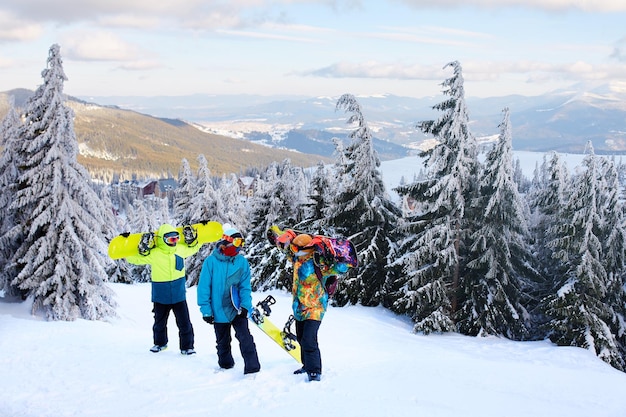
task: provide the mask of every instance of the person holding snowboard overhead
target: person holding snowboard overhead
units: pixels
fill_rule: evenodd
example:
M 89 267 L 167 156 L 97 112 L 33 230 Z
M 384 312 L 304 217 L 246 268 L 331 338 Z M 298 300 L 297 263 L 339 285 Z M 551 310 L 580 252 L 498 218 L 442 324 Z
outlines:
M 137 265 L 151 265 L 152 300 L 154 317 L 153 334 L 154 345 L 149 351 L 156 353 L 166 349 L 168 344 L 167 323 L 170 311 L 174 312 L 177 326 L 179 330 L 179 345 L 182 355 L 188 355 L 195 354 L 194 345 L 194 334 L 186 300 L 186 275 L 184 259 L 196 253 L 201 247 L 193 233 L 189 234 L 185 233 L 185 242 L 179 244 L 180 237 L 178 232 L 171 224 L 162 224 L 154 237 L 152 233 L 144 234 L 139 244 L 139 255 L 126 257 L 128 262 Z
M 321 354 L 318 344 L 318 331 L 327 308 L 329 295 L 325 289 L 326 281 L 348 271 L 348 266 L 342 262 L 322 268 L 315 263 L 315 249 L 312 235 L 296 233 L 288 229 L 284 234 L 278 237 L 277 244 L 284 249 L 286 253 L 291 254 L 293 265 L 293 281 L 292 290 L 293 302 L 292 307 L 295 320 L 296 337 L 301 347 L 301 360 L 304 366 L 293 373 L 296 374 L 307 373 L 309 381 L 320 381 L 322 372 Z
M 252 308 L 251 285 L 251 278 L 249 262 L 240 252 L 244 242 L 242 234 L 236 229 L 224 224 L 224 233 L 222 240 L 218 242 L 211 255 L 207 257 L 203 263 L 200 274 L 197 292 L 197 301 L 204 321 L 214 326 L 219 368 L 228 369 L 233 368 L 235 363 L 231 352 L 231 327 L 235 329 L 235 336 L 239 342 L 240 351 L 244 361 L 244 375 L 259 372 L 260 366 L 255 343 L 248 326 L 248 313 Z

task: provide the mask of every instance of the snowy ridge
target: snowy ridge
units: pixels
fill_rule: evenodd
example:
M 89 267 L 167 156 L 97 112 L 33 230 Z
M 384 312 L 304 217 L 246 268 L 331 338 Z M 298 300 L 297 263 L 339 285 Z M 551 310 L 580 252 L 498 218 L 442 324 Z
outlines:
M 423 336 L 411 333 L 411 323 L 381 308 L 352 307 L 330 308 L 319 331 L 324 367 L 323 380 L 318 383 L 307 383 L 304 376 L 291 374 L 299 365 L 257 329 L 252 328 L 262 367 L 261 372 L 252 377 L 243 375 L 243 364 L 235 341 L 232 348 L 237 366 L 231 370 L 218 372 L 213 328 L 203 322 L 195 302 L 195 286 L 188 290 L 188 301 L 196 338 L 197 356 L 186 357 L 179 354 L 177 331 L 172 317 L 169 324 L 170 336 L 169 349 L 159 354 L 150 353 L 152 320 L 149 284 L 109 284 L 117 295 L 119 317 L 108 322 L 83 320 L 46 322 L 30 315 L 28 304 L 0 304 L 0 356 L 3 377 L 0 381 L 0 415 L 4 417 L 165 416 L 171 417 L 228 416 L 276 417 L 280 415 L 317 416 L 402 416 L 526 417 L 530 416 L 621 417 L 626 407 L 626 374 L 617 371 L 584 349 L 555 346 L 547 342 L 517 342 L 496 338 L 474 338 L 452 334 Z M 291 297 L 283 292 L 271 291 L 277 302 L 270 317 L 281 326 L 290 313 Z M 267 293 L 253 293 L 253 300 L 260 301 Z

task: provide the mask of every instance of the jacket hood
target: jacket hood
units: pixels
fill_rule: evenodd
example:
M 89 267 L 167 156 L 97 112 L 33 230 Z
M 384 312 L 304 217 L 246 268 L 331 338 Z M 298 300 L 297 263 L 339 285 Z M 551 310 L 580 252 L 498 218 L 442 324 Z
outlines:
M 173 232 L 177 231 L 176 228 L 169 224 L 164 224 L 159 227 L 157 232 L 156 245 L 161 249 L 169 252 L 173 252 L 176 248 L 166 244 L 163 239 L 163 237 L 166 233 Z

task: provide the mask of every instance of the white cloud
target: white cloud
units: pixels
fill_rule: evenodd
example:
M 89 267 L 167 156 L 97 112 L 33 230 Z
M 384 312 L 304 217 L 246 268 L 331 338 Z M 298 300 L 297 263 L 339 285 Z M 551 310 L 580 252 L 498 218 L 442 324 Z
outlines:
M 156 69 L 164 67 L 157 61 L 151 60 L 135 60 L 137 61 L 131 61 L 123 64 L 117 67 L 124 70 L 133 71 L 143 71 Z
M 438 8 L 461 7 L 501 8 L 520 7 L 544 10 L 549 11 L 566 11 L 576 9 L 588 12 L 615 12 L 626 11 L 626 2 L 622 0 L 439 0 L 435 2 L 431 0 L 399 0 L 400 2 L 416 8 Z
M 64 55 L 69 59 L 80 61 L 135 61 L 141 59 L 145 54 L 136 46 L 121 39 L 117 36 L 111 33 L 102 31 L 96 32 L 87 32 L 80 31 L 70 34 L 65 34 L 62 42 Z
M 305 72 L 302 72 L 298 75 L 309 75 L 327 78 L 376 78 L 393 79 L 416 80 L 428 80 L 441 79 L 442 74 L 440 66 L 427 66 L 418 64 L 410 65 L 396 63 L 388 64 L 375 61 L 367 61 L 369 62 L 356 63 L 341 62 L 325 67 Z
M 41 25 L 18 18 L 10 13 L 4 12 L 0 9 L 0 41 L 29 41 L 38 38 L 43 33 L 43 29 Z

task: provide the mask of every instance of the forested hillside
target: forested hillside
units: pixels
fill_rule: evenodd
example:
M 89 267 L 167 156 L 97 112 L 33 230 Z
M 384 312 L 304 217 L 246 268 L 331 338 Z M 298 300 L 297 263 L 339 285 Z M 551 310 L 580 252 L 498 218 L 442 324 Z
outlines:
M 132 111 L 89 103 L 66 97 L 66 103 L 74 112 L 74 124 L 80 152 L 78 159 L 95 177 L 110 180 L 113 174 L 117 174 L 123 179 L 130 179 L 134 173 L 139 177 L 160 177 L 169 174 L 176 175 L 182 158 L 189 160 L 193 169 L 197 169 L 196 156 L 204 153 L 214 174 L 237 173 L 251 167 L 264 168 L 272 162 L 288 158 L 297 166 L 311 166 L 320 161 L 328 161 L 328 158 L 280 149 L 271 148 L 241 140 L 204 132 L 181 120 L 158 118 Z M 8 92 L 0 93 L 0 118 L 4 118 L 9 108 L 9 102 L 12 98 L 18 111 L 33 93 L 29 90 L 13 90 Z

